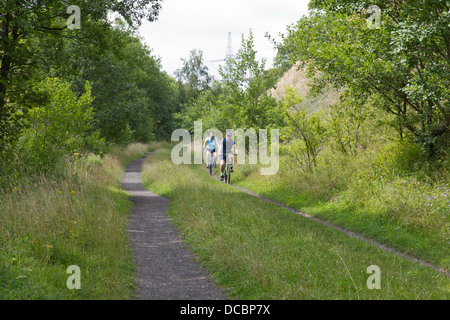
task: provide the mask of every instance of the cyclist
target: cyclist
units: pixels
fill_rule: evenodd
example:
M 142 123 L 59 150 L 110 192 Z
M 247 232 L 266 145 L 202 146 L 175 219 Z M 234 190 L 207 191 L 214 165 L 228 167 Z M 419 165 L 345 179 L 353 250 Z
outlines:
M 221 163 L 220 170 L 221 172 L 220 181 L 223 181 L 224 177 L 224 173 L 225 169 L 226 161 L 227 156 L 230 155 L 230 159 L 232 165 L 233 163 L 233 154 L 237 156 L 237 147 L 234 139 L 232 139 L 232 135 L 231 131 L 226 133 L 226 138 L 223 139 L 221 144 L 220 146 L 220 150 L 219 154 L 222 156 L 221 159 Z M 233 172 L 233 167 L 231 164 L 230 171 Z
M 206 158 L 209 162 L 209 158 L 212 153 L 213 156 L 213 163 L 215 168 L 216 166 L 216 146 L 218 150 L 218 146 L 219 148 L 218 141 L 213 133 L 215 132 L 210 132 L 210 137 L 207 138 L 204 143 L 203 148 L 204 149 L 206 149 Z M 209 163 L 207 163 L 206 167 L 208 167 Z

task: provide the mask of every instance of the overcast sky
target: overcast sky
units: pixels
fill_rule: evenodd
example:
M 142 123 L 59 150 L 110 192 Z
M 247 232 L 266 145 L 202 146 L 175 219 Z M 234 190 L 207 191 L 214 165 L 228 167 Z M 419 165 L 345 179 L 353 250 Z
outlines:
M 203 50 L 204 59 L 212 75 L 218 76 L 217 70 L 220 63 L 213 63 L 208 61 L 224 59 L 227 47 L 228 33 L 231 31 L 233 55 L 240 47 L 242 33 L 247 39 L 250 29 L 252 29 L 258 61 L 266 57 L 266 67 L 271 67 L 275 51 L 272 45 L 264 35 L 267 31 L 271 36 L 278 38 L 278 34 L 286 31 L 286 26 L 294 23 L 307 13 L 307 7 L 309 0 L 164 0 L 158 20 L 154 22 L 145 22 L 140 29 L 140 35 L 144 38 L 144 42 L 152 49 L 154 55 L 160 57 L 164 71 L 172 75 L 174 71 L 182 66 L 181 58 L 188 59 L 192 49 Z

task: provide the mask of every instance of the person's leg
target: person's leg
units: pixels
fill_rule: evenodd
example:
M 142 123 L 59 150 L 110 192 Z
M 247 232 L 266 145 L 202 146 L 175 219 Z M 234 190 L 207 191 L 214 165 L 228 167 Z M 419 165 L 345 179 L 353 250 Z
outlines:
M 209 165 L 209 161 L 211 152 L 208 150 L 206 150 L 206 165 L 207 169 Z
M 220 167 L 221 174 L 220 181 L 223 181 L 224 177 L 225 166 L 226 160 L 225 161 L 222 157 Z
M 213 154 L 213 159 L 214 169 L 216 167 L 217 155 L 215 151 Z

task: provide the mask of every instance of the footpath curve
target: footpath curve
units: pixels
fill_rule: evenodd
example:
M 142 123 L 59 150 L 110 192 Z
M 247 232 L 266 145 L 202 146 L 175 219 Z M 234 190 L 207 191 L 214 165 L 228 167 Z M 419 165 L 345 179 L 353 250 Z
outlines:
M 134 205 L 131 211 L 128 229 L 135 259 L 137 276 L 137 298 L 143 300 L 222 300 L 226 299 L 225 293 L 215 285 L 208 273 L 196 261 L 185 242 L 179 235 L 175 227 L 166 215 L 167 207 L 170 201 L 166 198 L 152 193 L 144 188 L 141 181 L 141 169 L 146 156 L 132 162 L 126 169 L 122 179 L 122 186 L 130 195 L 130 199 Z

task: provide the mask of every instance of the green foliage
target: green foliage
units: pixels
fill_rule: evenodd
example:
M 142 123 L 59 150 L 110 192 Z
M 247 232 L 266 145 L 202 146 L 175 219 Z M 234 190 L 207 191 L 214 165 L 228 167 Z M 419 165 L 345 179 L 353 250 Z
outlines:
M 362 136 L 364 135 L 364 132 L 376 133 L 373 128 L 385 125 L 384 123 L 369 123 L 368 118 L 375 118 L 381 121 L 381 117 L 376 115 L 373 109 L 367 104 L 361 104 L 357 99 L 353 99 L 347 92 L 348 97 L 343 99 L 340 103 L 334 106 L 330 112 L 331 124 L 331 135 L 336 149 L 346 154 L 352 155 L 356 155 L 357 151 L 376 139 L 372 137 L 363 142 Z
M 177 71 L 179 88 L 178 92 L 181 109 L 177 112 L 175 121 L 178 125 L 191 131 L 195 121 L 202 121 L 205 128 L 216 128 L 222 131 L 233 128 L 248 129 L 252 128 L 257 130 L 262 129 L 279 128 L 284 125 L 281 105 L 270 95 L 269 91 L 276 84 L 282 73 L 279 68 L 265 70 L 265 60 L 257 61 L 253 35 L 251 30 L 248 38 L 242 37 L 241 47 L 235 57 L 227 60 L 225 65 L 218 68 L 223 80 L 213 82 L 207 68 L 203 63 L 202 51 L 193 50 L 189 60 L 183 60 L 183 67 Z
M 312 1 L 310 14 L 288 28 L 288 32 L 278 49 L 289 53 L 291 61 L 301 61 L 307 65 L 308 74 L 314 78 L 314 90 L 318 92 L 328 83 L 332 83 L 336 88 L 351 92 L 351 98 L 359 103 L 351 103 L 356 106 L 368 103 L 379 110 L 395 115 L 394 124 L 402 137 L 404 129 L 410 132 L 414 140 L 421 143 L 426 154 L 431 158 L 442 156 L 449 147 L 448 133 L 450 124 L 449 85 L 450 64 L 448 46 L 450 33 L 448 7 L 444 1 L 431 1 L 425 5 L 419 1 L 402 2 L 393 6 L 391 1 L 376 2 L 381 9 L 382 19 L 381 27 L 377 29 L 368 28 L 366 20 L 369 16 L 366 10 L 370 4 L 365 1 L 350 0 L 342 2 L 328 1 Z
M 260 63 L 256 59 L 256 52 L 254 48 L 254 41 L 251 29 L 247 40 L 242 35 L 241 47 L 238 52 L 235 59 L 229 59 L 226 63 L 225 67 L 218 69 L 229 91 L 224 100 L 222 114 L 228 116 L 230 128 L 235 127 L 244 129 L 251 128 L 260 129 L 282 125 L 282 118 L 279 105 L 273 97 L 269 95 L 267 85 L 273 86 L 275 81 L 268 80 L 274 76 L 265 71 L 265 62 L 264 58 Z
M 294 160 L 304 171 L 313 171 L 317 166 L 317 159 L 318 155 L 325 145 L 328 139 L 328 128 L 323 119 L 324 114 L 320 111 L 312 114 L 307 114 L 306 110 L 301 107 L 302 98 L 299 96 L 297 91 L 289 87 L 286 87 L 286 96 L 282 102 L 284 108 L 284 112 L 286 125 L 283 129 L 282 138 L 286 142 L 281 149 Z
M 201 92 L 209 89 L 212 81 L 212 77 L 208 74 L 208 67 L 204 65 L 203 56 L 203 51 L 194 49 L 190 52 L 190 57 L 188 60 L 182 59 L 183 64 L 182 68 L 176 70 L 175 74 L 180 86 L 183 86 L 184 90 L 184 95 L 183 100 L 187 102 L 191 101 L 192 99 L 196 99 Z
M 70 44 L 79 41 L 84 38 L 89 45 L 85 46 L 83 54 L 73 55 L 69 59 L 64 55 L 58 58 L 61 63 L 66 65 L 65 69 L 74 71 L 79 66 L 79 62 L 87 62 L 86 53 L 94 51 L 93 47 L 99 44 L 97 40 L 103 36 L 102 32 L 107 30 L 106 24 L 108 12 L 116 12 L 121 16 L 131 25 L 139 25 L 143 19 L 154 20 L 159 12 L 160 6 L 160 0 L 140 0 L 112 1 L 98 0 L 88 1 L 74 0 L 70 4 L 79 6 L 82 14 L 82 30 L 67 30 L 66 20 L 69 16 L 66 11 L 68 6 L 67 1 L 17 1 L 7 0 L 2 2 L 0 20 L 2 27 L 0 31 L 0 124 L 1 128 L 0 148 L 4 149 L 17 142 L 22 126 L 15 124 L 19 120 L 15 118 L 19 107 L 23 108 L 27 104 L 34 104 L 33 95 L 29 89 L 39 77 L 40 67 L 45 70 L 48 66 L 52 67 L 52 63 L 48 63 L 50 59 L 56 57 L 64 50 L 75 52 L 70 48 Z M 95 48 L 97 53 L 103 49 L 100 45 Z M 79 89 L 83 90 L 84 82 L 79 83 Z M 60 79 L 69 75 L 65 72 L 63 76 L 59 75 Z M 90 62 L 90 68 L 95 67 Z
M 23 131 L 19 144 L 20 161 L 38 172 L 47 172 L 54 169 L 65 160 L 69 160 L 83 153 L 92 152 L 104 154 L 106 150 L 105 142 L 99 137 L 99 131 L 92 131 L 93 110 L 91 106 L 92 99 L 90 86 L 86 85 L 86 92 L 81 96 L 77 98 L 70 88 L 68 83 L 56 78 L 47 78 L 36 86 L 35 91 L 48 94 L 48 102 L 30 109 L 28 118 L 29 128 Z
M 177 108 L 177 100 L 178 90 L 173 79 L 163 72 L 159 60 L 152 55 L 150 49 L 145 45 L 134 29 L 127 25 L 121 19 L 116 19 L 113 27 L 103 24 L 86 24 L 80 31 L 80 37 L 71 37 L 48 39 L 43 43 L 49 53 L 48 62 L 55 69 L 58 76 L 68 80 L 77 94 L 81 94 L 86 80 L 92 84 L 93 105 L 98 126 L 103 136 L 110 142 L 121 144 L 125 144 L 131 141 L 140 141 L 145 142 L 156 138 L 163 139 L 167 138 L 173 130 L 174 126 L 173 115 Z

